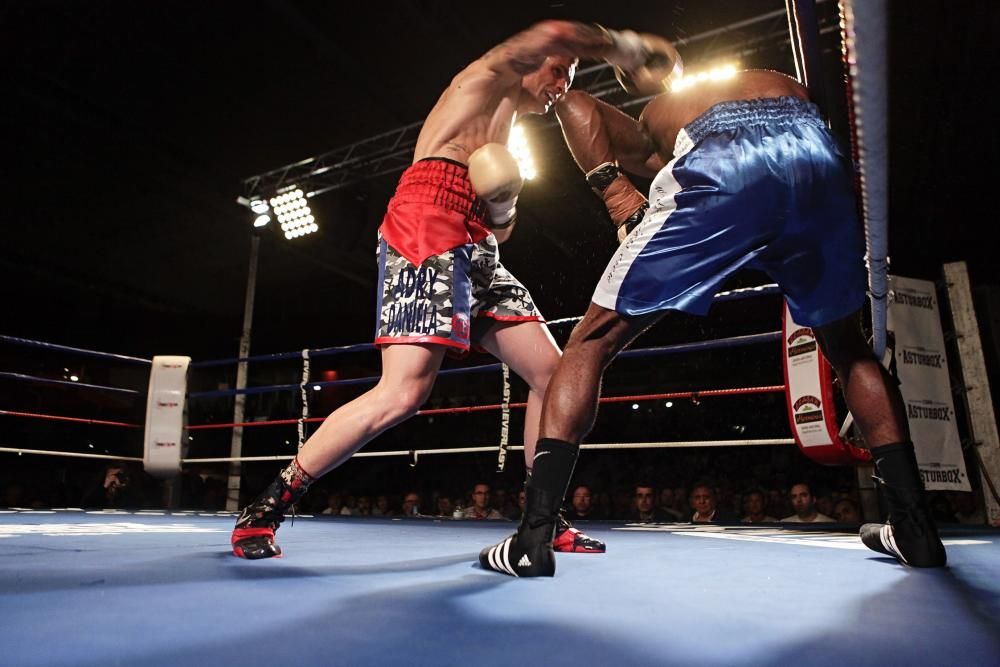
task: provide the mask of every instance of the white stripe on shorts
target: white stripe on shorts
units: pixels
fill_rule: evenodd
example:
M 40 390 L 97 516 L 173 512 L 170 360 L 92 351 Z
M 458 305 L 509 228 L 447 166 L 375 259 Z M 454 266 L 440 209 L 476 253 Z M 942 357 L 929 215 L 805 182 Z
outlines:
M 675 195 L 682 188 L 673 175 L 673 167 L 679 158 L 675 158 L 660 171 L 651 183 L 649 195 L 650 206 L 643 219 L 626 238 L 612 257 L 592 296 L 592 303 L 610 310 L 616 310 L 617 303 L 622 284 L 636 258 L 652 238 L 664 225 L 669 217 L 676 209 Z

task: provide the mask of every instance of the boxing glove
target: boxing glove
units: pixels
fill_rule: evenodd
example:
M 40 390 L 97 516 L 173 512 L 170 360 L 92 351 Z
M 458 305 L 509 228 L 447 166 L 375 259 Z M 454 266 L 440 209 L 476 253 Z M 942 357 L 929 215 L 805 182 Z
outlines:
M 683 63 L 679 54 L 670 42 L 656 35 L 645 33 L 639 34 L 632 31 L 613 31 L 602 27 L 612 44 L 612 52 L 605 57 L 605 61 L 612 65 L 616 78 L 628 94 L 635 96 L 660 94 L 669 90 L 673 82 L 683 75 Z
M 489 226 L 494 229 L 504 229 L 509 227 L 515 222 L 517 197 L 523 185 L 523 181 L 516 160 L 506 147 L 497 143 L 487 143 L 472 153 L 469 159 L 469 177 L 473 188 L 479 197 L 485 201 L 489 212 Z
M 591 187 L 604 201 L 612 221 L 618 229 L 618 238 L 621 242 L 642 220 L 648 207 L 648 202 L 645 196 L 637 190 L 625 174 L 621 172 L 616 162 L 606 162 L 599 165 L 586 174 L 586 180 Z

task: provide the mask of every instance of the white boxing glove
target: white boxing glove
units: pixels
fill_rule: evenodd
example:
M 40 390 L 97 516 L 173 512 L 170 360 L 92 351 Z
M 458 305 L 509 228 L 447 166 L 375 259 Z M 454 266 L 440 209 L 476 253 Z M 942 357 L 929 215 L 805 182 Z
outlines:
M 657 35 L 628 31 L 615 31 L 602 28 L 606 33 L 612 43 L 612 50 L 604 59 L 613 66 L 616 77 L 627 93 L 634 96 L 655 95 L 670 91 L 673 83 L 683 75 L 683 62 L 675 47 L 667 40 Z
M 616 31 L 603 28 L 603 26 L 599 26 L 612 41 L 612 51 L 604 57 L 607 62 L 615 66 L 628 70 L 636 68 L 645 64 L 648 54 L 645 44 L 639 34 L 630 30 Z
M 490 215 L 489 226 L 494 229 L 504 229 L 511 226 L 515 219 L 517 197 L 523 185 L 523 181 L 516 161 L 506 146 L 496 143 L 487 143 L 472 153 L 469 158 L 469 177 L 473 188 L 479 197 L 485 201 Z

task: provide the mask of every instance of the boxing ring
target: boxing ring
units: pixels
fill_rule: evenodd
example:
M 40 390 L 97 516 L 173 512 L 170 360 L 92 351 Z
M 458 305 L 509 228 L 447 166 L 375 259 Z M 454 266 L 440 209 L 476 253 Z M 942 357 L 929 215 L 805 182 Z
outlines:
M 515 580 L 479 569 L 477 551 L 512 530 L 507 523 L 417 519 L 299 518 L 280 535 L 289 557 L 250 562 L 230 556 L 227 543 L 234 519 L 231 514 L 140 512 L 58 512 L 0 513 L 0 631 L 6 664 L 24 666 L 317 664 L 346 665 L 591 664 L 650 665 L 958 665 L 994 665 L 1000 650 L 1000 546 L 996 531 L 944 529 L 950 565 L 942 570 L 910 570 L 865 549 L 853 533 L 769 528 L 694 527 L 687 525 L 588 524 L 585 530 L 610 546 L 603 555 L 557 554 L 557 575 L 554 579 Z
M 942 533 L 950 564 L 943 570 L 910 570 L 863 547 L 854 524 L 742 526 L 584 522 L 579 527 L 609 545 L 607 554 L 558 554 L 556 578 L 521 582 L 479 568 L 478 550 L 510 533 L 514 524 L 419 517 L 385 519 L 301 515 L 287 521 L 278 534 L 286 557 L 251 562 L 233 557 L 228 543 L 235 512 L 0 509 L 0 586 L 4 599 L 0 630 L 10 665 L 243 664 L 252 661 L 355 665 L 508 663 L 521 646 L 533 646 L 531 659 L 553 664 L 687 665 L 836 664 L 989 664 L 1000 652 L 1000 533 L 987 528 L 945 527 Z M 227 433 L 236 427 L 267 432 L 271 441 L 286 438 L 293 452 L 310 423 L 308 395 L 339 386 L 364 388 L 378 377 L 322 381 L 309 377 L 309 367 L 325 355 L 370 354 L 370 344 L 262 356 L 249 362 L 290 363 L 299 383 L 188 392 L 187 402 L 232 400 L 236 394 L 306 396 L 294 418 L 189 424 L 183 466 L 229 465 L 234 458 L 205 456 L 200 441 L 206 432 Z M 485 374 L 495 380 L 501 403 L 425 409 L 423 416 L 452 419 L 471 414 L 491 415 L 488 442 L 510 430 L 510 412 L 521 406 L 500 363 L 445 370 L 452 375 Z M 686 402 L 785 399 L 784 385 L 618 394 L 610 387 L 604 403 Z M 630 349 L 625 358 L 640 359 L 777 346 L 781 331 L 763 331 L 713 339 Z M 356 457 L 401 457 L 410 465 L 425 466 L 444 455 L 483 457 L 496 466 L 498 445 L 381 451 L 377 444 Z M 589 449 L 641 450 L 680 447 L 792 445 L 786 430 L 761 439 L 584 444 Z M 0 418 L 123 431 L 141 449 L 139 423 L 3 410 Z M 3 342 L 145 368 L 149 361 L 5 337 Z M 777 298 L 773 285 L 720 292 L 720 303 Z M 25 456 L 73 456 L 141 461 L 144 456 L 14 449 Z M 72 382 L 76 390 L 143 398 L 141 389 Z M 238 463 L 279 466 L 291 453 L 239 458 Z M 231 359 L 191 363 L 193 376 L 238 363 Z M 38 383 L 45 380 L 20 373 L 8 381 Z M 555 331 L 575 320 L 550 322 Z
M 1000 532 L 957 525 L 940 529 L 949 559 L 947 568 L 913 571 L 862 546 L 854 524 L 742 526 L 583 521 L 579 527 L 609 545 L 607 554 L 558 554 L 555 578 L 520 581 L 480 569 L 478 551 L 511 533 L 513 523 L 425 517 L 369 518 L 302 515 L 287 520 L 278 535 L 286 557 L 252 562 L 233 557 L 228 541 L 236 517 L 233 511 L 37 509 L 16 506 L 0 510 L 0 635 L 4 648 L 2 664 L 25 666 L 229 664 L 438 665 L 498 664 L 745 665 L 980 665 L 1000 661 Z M 304 442 L 327 392 L 363 390 L 379 377 L 320 378 L 313 374 L 321 359 L 373 352 L 366 344 L 190 363 L 192 382 L 178 403 L 161 398 L 152 380 L 157 361 L 0 335 L 0 342 L 63 361 L 77 356 L 112 368 L 92 382 L 26 370 L 0 371 L 0 381 L 32 388 L 31 397 L 48 389 L 67 392 L 73 409 L 58 412 L 59 401 L 23 399 L 0 407 L 1 456 L 56 457 L 172 466 L 150 451 L 150 412 L 155 404 L 201 418 L 183 425 L 183 438 L 162 444 L 184 469 L 227 469 L 230 509 L 241 502 L 240 474 L 252 466 L 266 466 L 269 478 Z M 441 377 L 489 376 L 499 401 L 440 400 L 417 413 L 424 421 L 496 414 L 477 441 L 399 448 L 374 442 L 355 459 L 401 459 L 414 468 L 445 456 L 476 457 L 499 472 L 519 458 L 514 416 L 523 406 L 505 365 L 493 363 L 444 368 Z M 789 383 L 767 378 L 753 385 L 655 387 L 643 393 L 607 391 L 601 404 L 642 405 L 750 400 L 783 409 Z M 887 294 L 883 212 L 871 212 L 884 197 L 869 158 L 864 204 L 867 215 L 875 345 L 882 345 Z M 624 361 L 764 347 L 774 353 L 787 332 L 771 328 L 717 338 L 635 347 L 619 356 Z M 794 446 L 785 415 L 773 433 L 735 438 L 588 442 L 583 450 L 616 450 L 624 457 L 642 449 Z M 264 374 L 286 380 L 233 389 L 210 373 L 250 363 L 286 368 Z M 720 292 L 719 303 L 776 297 L 775 285 Z M 262 396 L 253 418 L 220 419 L 234 402 Z M 18 447 L 9 437 L 29 432 L 51 448 Z M 242 440 L 249 433 L 267 433 L 270 450 Z M 179 493 L 167 483 L 167 505 L 177 506 Z M 575 317 L 548 323 L 567 332 Z M 83 401 L 85 391 L 102 398 Z

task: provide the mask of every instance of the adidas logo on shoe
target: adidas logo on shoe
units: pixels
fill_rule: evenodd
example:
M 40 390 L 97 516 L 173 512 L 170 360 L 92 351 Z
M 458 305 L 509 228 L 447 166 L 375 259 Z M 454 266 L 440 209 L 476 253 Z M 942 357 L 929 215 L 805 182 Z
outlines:
M 549 544 L 531 544 L 527 549 L 519 543 L 519 535 L 515 533 L 501 542 L 493 546 L 482 550 L 479 557 L 481 567 L 514 577 L 526 577 L 553 576 L 555 571 L 555 564 L 552 550 Z M 534 558 L 528 555 L 529 551 L 533 554 Z

